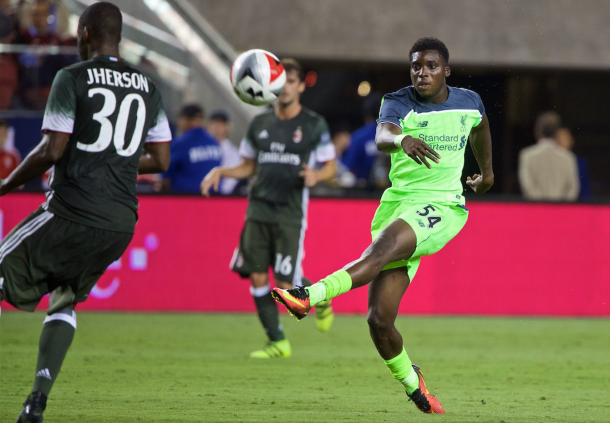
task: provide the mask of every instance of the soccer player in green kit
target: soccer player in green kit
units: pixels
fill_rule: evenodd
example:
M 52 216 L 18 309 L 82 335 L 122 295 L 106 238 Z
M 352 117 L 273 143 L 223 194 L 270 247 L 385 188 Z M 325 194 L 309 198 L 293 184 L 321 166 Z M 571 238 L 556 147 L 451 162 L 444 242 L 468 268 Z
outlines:
M 371 338 L 394 378 L 400 381 L 409 397 L 422 412 L 443 414 L 444 410 L 440 403 L 427 389 L 419 367 L 412 364 L 403 346 L 403 338 L 394 325 L 401 299 L 417 271 L 421 257 L 435 253 L 460 232 L 466 222 L 468 214 L 463 195 L 460 179 L 464 161 L 464 149 L 469 136 L 474 154 L 481 171 L 466 182 L 475 193 L 482 194 L 490 189 L 494 181 L 491 154 L 491 138 L 488 121 L 480 97 L 472 91 L 446 86 L 446 79 L 450 74 L 448 50 L 443 42 L 435 38 L 422 38 L 415 43 L 410 51 L 412 85 L 385 96 L 382 102 L 376 136 L 378 150 L 391 154 L 392 164 L 390 175 L 392 186 L 386 190 L 373 220 L 371 229 L 373 241 L 360 258 L 310 287 L 285 290 L 275 288 L 272 295 L 299 320 L 306 316 L 310 308 L 316 304 L 370 283 L 368 316 Z
M 40 338 L 38 357 L 33 388 L 24 405 L 16 423 L 42 422 L 48 395 L 57 377 L 76 330 L 76 305 L 86 299 L 90 291 L 109 265 L 122 255 L 132 238 L 137 218 L 136 178 L 138 174 L 163 172 L 169 167 L 171 135 L 159 92 L 151 80 L 121 60 L 118 46 L 121 40 L 122 18 L 120 10 L 112 3 L 98 2 L 87 8 L 80 17 L 77 34 L 79 52 L 82 62 L 61 70 L 55 78 L 48 100 L 42 125 L 43 137 L 41 142 L 5 180 L 0 180 L 0 196 L 43 174 L 54 165 L 51 188 L 45 203 L 12 230 L 0 245 L 0 298 L 22 310 L 33 311 L 43 296 L 51 292 L 49 306 Z
M 304 235 L 306 230 L 309 189 L 319 182 L 332 178 L 336 171 L 334 146 L 331 142 L 327 125 L 323 117 L 303 107 L 300 102 L 300 96 L 305 89 L 304 72 L 299 63 L 291 59 L 283 59 L 282 63 L 286 72 L 286 84 L 273 109 L 254 118 L 239 149 L 243 161 L 235 167 L 215 168 L 202 181 L 201 187 L 203 195 L 208 195 L 211 187 L 217 190 L 222 176 L 241 179 L 256 175 L 256 180 L 250 192 L 246 219 L 239 245 L 231 264 L 233 270 L 251 281 L 251 291 L 261 323 L 269 340 L 265 347 L 250 354 L 250 358 L 286 358 L 291 356 L 291 347 L 280 325 L 277 305 L 271 296 L 268 278 L 268 267 L 273 268 L 276 285 L 283 288 L 290 288 L 304 284 L 311 285 L 303 276 L 302 268 Z M 329 331 L 334 317 L 329 301 L 322 301 L 316 305 L 316 325 L 321 332 Z M 324 164 L 319 170 L 314 170 L 315 162 Z

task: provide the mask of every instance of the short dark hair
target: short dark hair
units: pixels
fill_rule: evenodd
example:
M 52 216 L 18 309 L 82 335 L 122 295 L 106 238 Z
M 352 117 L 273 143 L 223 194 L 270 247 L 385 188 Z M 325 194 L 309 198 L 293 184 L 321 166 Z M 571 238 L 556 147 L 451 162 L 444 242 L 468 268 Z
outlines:
M 87 7 L 81 16 L 79 22 L 80 26 L 88 28 L 91 37 L 102 41 L 114 43 L 119 43 L 121 38 L 122 24 L 122 15 L 119 8 L 115 5 L 111 3 L 102 1 Z
M 428 50 L 434 50 L 438 52 L 445 59 L 445 63 L 448 64 L 449 62 L 449 52 L 446 46 L 442 41 L 437 38 L 431 37 L 425 37 L 419 39 L 414 43 L 409 52 L 409 58 L 412 59 L 412 55 L 417 52 Z
M 286 72 L 295 71 L 300 81 L 305 81 L 305 74 L 303 69 L 299 62 L 294 59 L 290 58 L 286 58 L 286 59 L 281 60 L 281 62 Z
M 535 127 L 535 133 L 536 137 L 553 138 L 562 125 L 561 118 L 557 112 L 553 111 L 548 111 L 541 114 L 536 118 Z
M 4 118 L 0 118 L 0 127 L 7 126 L 8 128 L 8 123 Z
M 204 112 L 203 108 L 199 105 L 194 103 L 184 105 L 180 112 L 179 116 L 181 117 L 192 118 L 204 118 Z
M 230 122 L 230 118 L 228 114 L 225 111 L 221 110 L 217 110 L 210 114 L 209 119 L 211 121 L 217 121 L 221 122 L 226 123 Z

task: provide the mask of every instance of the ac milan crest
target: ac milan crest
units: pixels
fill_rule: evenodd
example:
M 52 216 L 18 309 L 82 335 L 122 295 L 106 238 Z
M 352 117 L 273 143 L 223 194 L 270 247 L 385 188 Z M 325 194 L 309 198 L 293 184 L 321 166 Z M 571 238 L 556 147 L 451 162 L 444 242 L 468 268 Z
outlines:
M 293 142 L 298 144 L 299 143 L 302 141 L 303 137 L 303 133 L 300 126 L 294 131 L 293 136 Z

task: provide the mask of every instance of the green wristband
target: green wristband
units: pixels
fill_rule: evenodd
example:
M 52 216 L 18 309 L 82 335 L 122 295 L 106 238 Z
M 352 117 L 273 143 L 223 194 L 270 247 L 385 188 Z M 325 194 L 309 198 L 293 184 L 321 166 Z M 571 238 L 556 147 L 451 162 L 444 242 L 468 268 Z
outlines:
M 402 150 L 403 149 L 402 144 L 403 139 L 405 138 L 405 134 L 400 134 L 402 135 L 396 135 L 398 136 L 394 137 L 394 143 L 396 146 L 397 147 Z

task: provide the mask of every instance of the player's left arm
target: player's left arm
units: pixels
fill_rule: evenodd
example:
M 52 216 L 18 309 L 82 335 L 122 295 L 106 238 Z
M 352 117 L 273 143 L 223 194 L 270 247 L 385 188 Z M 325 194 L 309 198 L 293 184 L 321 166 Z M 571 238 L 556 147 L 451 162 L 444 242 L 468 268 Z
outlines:
M 318 143 L 312 153 L 317 163 L 323 163 L 321 169 L 315 170 L 307 164 L 303 164 L 303 169 L 299 174 L 304 180 L 305 187 L 313 187 L 319 182 L 330 180 L 335 176 L 337 171 L 336 160 L 336 154 L 334 146 L 332 143 L 327 123 L 324 119 L 320 119 L 318 123 Z
M 486 114 L 484 114 L 482 119 L 478 126 L 474 127 L 471 132 L 470 139 L 470 144 L 482 174 L 476 174 L 472 177 L 468 176 L 466 184 L 470 186 L 473 191 L 478 194 L 482 194 L 488 191 L 492 186 L 494 182 L 494 176 L 492 164 L 492 143 L 489 124 Z
M 170 163 L 170 142 L 149 142 L 144 144 L 144 150 L 140 158 L 138 172 L 140 174 L 149 174 L 162 173 L 168 170 Z
M 310 167 L 306 164 L 303 165 L 304 170 L 300 172 L 300 176 L 304 177 L 304 182 L 306 187 L 311 187 L 315 186 L 319 182 L 320 182 L 332 179 L 336 174 L 337 169 L 336 164 L 336 160 L 332 159 L 325 162 L 319 170 L 315 170 Z
M 172 138 L 168 120 L 163 106 L 163 102 L 159 91 L 155 88 L 153 95 L 153 103 L 156 107 L 155 113 L 156 115 L 153 125 L 149 129 L 146 136 L 142 154 L 139 159 L 138 174 L 153 174 L 166 172 L 170 167 L 171 149 L 170 145 Z
M 4 195 L 16 188 L 36 178 L 40 177 L 57 162 L 61 159 L 70 138 L 70 134 L 55 132 L 46 132 L 40 143 L 36 146 L 13 172 L 4 180 L 0 179 L 0 196 Z

